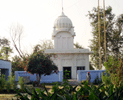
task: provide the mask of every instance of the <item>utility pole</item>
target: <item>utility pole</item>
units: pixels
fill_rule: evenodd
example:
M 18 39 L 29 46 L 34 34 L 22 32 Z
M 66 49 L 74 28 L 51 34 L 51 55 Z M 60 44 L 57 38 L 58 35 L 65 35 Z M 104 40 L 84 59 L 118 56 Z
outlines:
M 103 0 L 103 9 L 104 21 L 104 42 L 105 54 L 105 63 L 106 61 L 106 33 L 105 20 L 105 0 Z
M 100 13 L 99 4 L 99 0 L 98 1 L 98 27 L 99 39 L 99 69 L 101 69 L 101 47 L 100 34 Z

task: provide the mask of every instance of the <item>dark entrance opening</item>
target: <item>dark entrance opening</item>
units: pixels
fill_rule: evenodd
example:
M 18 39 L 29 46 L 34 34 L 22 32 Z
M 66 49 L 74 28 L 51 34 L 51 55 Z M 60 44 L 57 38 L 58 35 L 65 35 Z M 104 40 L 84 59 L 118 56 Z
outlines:
M 5 78 L 7 81 L 9 74 L 8 72 L 10 71 L 7 69 L 0 69 L 0 76 L 5 75 Z
M 63 67 L 63 75 L 64 77 L 62 78 L 67 79 L 71 79 L 71 67 Z

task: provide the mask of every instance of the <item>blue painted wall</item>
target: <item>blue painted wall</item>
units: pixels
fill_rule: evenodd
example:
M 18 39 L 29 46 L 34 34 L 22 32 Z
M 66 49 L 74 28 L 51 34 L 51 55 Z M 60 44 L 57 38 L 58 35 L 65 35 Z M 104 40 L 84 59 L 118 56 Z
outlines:
M 41 83 L 45 83 L 58 82 L 62 82 L 63 78 L 63 73 L 64 72 L 60 71 L 56 74 L 57 73 L 52 73 L 54 74 L 44 76 L 43 74 L 41 77 Z M 29 76 L 30 77 L 30 81 L 36 81 L 36 74 L 34 74 L 34 75 L 29 73 L 25 71 L 15 71 L 15 80 L 18 81 L 20 75 L 21 76 Z
M 86 80 L 87 72 L 90 72 L 91 78 L 91 82 L 93 82 L 97 77 L 98 75 L 98 77 L 101 81 L 101 76 L 102 72 L 105 72 L 105 70 L 78 70 L 77 73 L 77 81 L 80 82 L 83 80 Z
M 86 80 L 86 76 L 88 71 L 90 72 L 91 78 L 91 82 L 93 82 L 97 77 L 98 76 L 101 81 L 101 76 L 102 72 L 105 72 L 105 70 L 78 70 L 77 73 L 77 81 L 80 82 L 83 80 Z M 56 73 L 52 73 L 54 74 L 44 76 L 43 74 L 41 77 L 41 83 L 47 83 L 58 82 L 62 82 L 63 80 L 63 71 L 59 71 L 56 75 Z M 36 74 L 33 75 L 25 71 L 15 71 L 15 80 L 18 81 L 19 76 L 29 76 L 30 77 L 30 81 L 36 81 Z

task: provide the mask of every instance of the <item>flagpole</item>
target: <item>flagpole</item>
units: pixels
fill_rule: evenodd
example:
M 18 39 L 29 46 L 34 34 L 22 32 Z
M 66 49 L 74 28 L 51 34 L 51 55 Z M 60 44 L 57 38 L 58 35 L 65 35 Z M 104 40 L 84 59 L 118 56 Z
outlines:
M 104 42 L 105 54 L 105 63 L 106 61 L 106 33 L 105 20 L 105 0 L 103 0 L 103 9 L 104 21 Z
M 98 1 L 98 28 L 99 40 L 99 69 L 101 69 L 101 47 L 100 34 L 100 14 L 99 9 L 100 11 L 99 6 L 99 0 Z

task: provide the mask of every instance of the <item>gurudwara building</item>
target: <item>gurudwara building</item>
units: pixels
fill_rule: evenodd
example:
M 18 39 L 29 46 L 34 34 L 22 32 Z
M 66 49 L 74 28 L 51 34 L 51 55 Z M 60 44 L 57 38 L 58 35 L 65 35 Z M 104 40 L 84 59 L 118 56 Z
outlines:
M 52 34 L 52 38 L 54 41 L 54 49 L 49 49 L 45 50 L 45 53 L 49 54 L 53 54 L 53 56 L 51 58 L 53 61 L 57 66 L 59 71 L 63 71 L 63 76 L 65 72 L 65 70 L 69 71 L 69 79 L 76 79 L 77 77 L 77 70 L 89 70 L 89 54 L 93 53 L 87 49 L 75 49 L 74 46 L 74 42 L 73 44 L 74 40 L 75 34 L 73 25 L 71 20 L 62 12 L 61 16 L 60 16 L 55 20 L 53 33 Z

